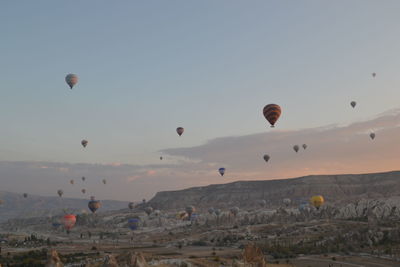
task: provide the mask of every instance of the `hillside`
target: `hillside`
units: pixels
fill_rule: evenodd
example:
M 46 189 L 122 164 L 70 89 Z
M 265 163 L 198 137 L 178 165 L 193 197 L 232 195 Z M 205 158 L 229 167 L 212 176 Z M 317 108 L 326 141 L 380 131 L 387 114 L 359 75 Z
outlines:
M 345 203 L 351 201 L 355 201 L 362 198 L 371 199 L 385 198 L 400 195 L 400 171 L 391 172 L 366 174 L 326 175 L 315 175 L 290 179 L 258 181 L 241 181 L 225 184 L 210 185 L 203 187 L 195 187 L 183 190 L 175 191 L 166 191 L 157 193 L 154 198 L 150 200 L 149 204 L 153 207 L 159 209 L 178 209 L 183 208 L 187 205 L 194 205 L 198 208 L 218 207 L 223 208 L 234 206 L 238 206 L 242 208 L 250 208 L 262 199 L 266 200 L 269 206 L 280 206 L 283 198 L 291 198 L 292 204 L 297 205 L 308 200 L 310 196 L 318 194 L 323 195 L 328 203 Z

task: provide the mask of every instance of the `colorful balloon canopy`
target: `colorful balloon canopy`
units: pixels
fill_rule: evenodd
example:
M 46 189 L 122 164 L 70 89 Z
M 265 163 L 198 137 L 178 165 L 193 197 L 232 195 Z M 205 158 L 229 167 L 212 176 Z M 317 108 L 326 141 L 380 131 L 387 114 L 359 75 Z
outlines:
M 128 226 L 132 231 L 133 229 L 133 231 L 138 229 L 139 228 L 140 220 L 141 219 L 135 218 L 130 218 L 132 219 L 128 219 Z
M 180 137 L 183 133 L 184 131 L 184 128 L 182 127 L 178 127 L 176 130 L 176 131 Z
M 76 216 L 72 214 L 68 214 L 64 215 L 62 219 L 62 224 L 63 222 L 64 227 L 67 231 L 68 232 L 73 228 L 76 222 Z
M 185 210 L 188 215 L 189 221 L 192 215 L 195 210 L 194 206 L 187 206 L 185 209 Z
M 225 172 L 225 168 L 221 167 L 222 168 L 218 168 L 220 169 L 218 170 L 221 176 L 223 176 Z
M 318 195 L 311 197 L 310 202 L 310 204 L 316 208 L 317 209 L 319 209 L 324 203 L 324 199 L 321 195 Z
M 66 74 L 65 80 L 68 85 L 69 85 L 70 89 L 71 89 L 77 84 L 78 80 L 78 76 L 75 74 L 68 74 L 67 76 Z
M 265 106 L 263 110 L 263 114 L 266 119 L 270 124 L 272 128 L 274 127 L 281 114 L 281 108 L 279 105 L 275 104 L 269 104 Z
M 101 205 L 100 201 L 93 199 L 91 200 L 90 200 L 88 204 L 88 208 L 90 209 L 92 213 L 95 213 L 101 206 Z

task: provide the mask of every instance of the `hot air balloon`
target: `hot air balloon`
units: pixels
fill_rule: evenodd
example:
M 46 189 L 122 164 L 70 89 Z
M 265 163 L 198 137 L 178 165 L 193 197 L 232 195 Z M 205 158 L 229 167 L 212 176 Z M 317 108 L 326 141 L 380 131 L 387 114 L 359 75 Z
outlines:
M 129 209 L 133 210 L 131 209 L 133 209 L 135 205 L 134 206 L 134 202 L 130 202 L 128 205 Z
M 176 218 L 182 220 L 183 220 L 189 215 L 185 212 L 187 211 L 180 211 L 176 214 Z
M 307 144 L 303 144 L 302 146 L 304 150 L 307 148 Z
M 146 203 L 146 199 L 142 199 L 142 204 L 145 204 Z
M 266 200 L 261 200 L 257 203 L 263 208 L 266 207 L 266 203 L 267 204 Z
M 140 221 L 140 219 L 136 218 L 132 218 L 128 220 L 128 227 L 133 231 L 138 229 Z
M 85 181 L 86 178 L 84 177 L 80 178 L 83 180 L 81 181 Z
M 81 143 L 84 148 L 86 148 L 86 147 L 88 143 L 88 141 L 86 140 L 82 140 Z
M 106 184 L 107 183 L 106 179 L 104 179 L 102 180 L 103 184 Z
M 25 192 L 23 195 L 24 198 L 27 198 L 28 196 L 27 192 L 26 194 Z
M 324 199 L 321 195 L 317 195 L 312 197 L 311 197 L 310 201 L 311 205 L 315 207 L 318 210 L 324 203 Z
M 154 210 L 153 214 L 156 216 L 160 216 L 161 215 L 161 211 L 159 210 Z
M 269 123 L 271 124 L 271 128 L 273 128 L 275 125 L 281 114 L 281 108 L 279 105 L 275 104 L 269 104 L 264 107 L 263 112 L 264 116 Z
M 288 207 L 291 203 L 291 199 L 289 198 L 284 198 L 283 201 L 284 205 Z
M 82 189 L 81 191 L 84 195 L 86 193 L 86 189 Z
M 374 73 L 376 72 L 372 73 L 372 77 L 376 78 L 374 77 L 376 77 L 376 73 Z
M 223 176 L 225 172 L 225 168 L 221 167 L 222 168 L 218 168 L 220 169 L 218 170 L 221 176 Z
M 213 214 L 215 211 L 215 209 L 211 207 L 208 209 L 208 213 L 211 214 Z
M 215 209 L 215 213 L 218 217 L 221 213 L 221 210 L 219 209 Z
M 268 162 L 270 158 L 270 156 L 266 154 L 263 156 L 263 157 L 266 162 Z
M 95 200 L 94 197 L 91 197 L 91 199 L 88 204 L 88 208 L 90 209 L 92 213 L 95 213 L 101 206 L 101 205 L 100 201 Z
M 296 153 L 299 151 L 299 146 L 298 145 L 294 145 L 293 148 Z
M 57 191 L 57 194 L 60 196 L 58 197 L 62 197 L 63 193 L 64 193 L 63 190 L 62 191 L 61 189 Z
M 190 220 L 192 215 L 195 210 L 196 209 L 192 206 L 187 206 L 185 209 L 185 210 L 188 215 L 188 219 Z
M 71 182 L 69 183 L 73 185 L 74 184 L 74 180 L 72 178 L 70 181 Z
M 163 160 L 163 158 L 164 157 L 160 156 L 160 160 Z
M 66 228 L 68 235 L 70 231 L 74 226 L 76 222 L 76 216 L 72 214 L 67 214 L 65 215 L 64 215 L 62 220 L 65 230 Z
M 231 213 L 236 217 L 236 216 L 239 212 L 240 209 L 239 208 L 235 206 L 236 207 L 232 207 L 230 210 Z
M 149 206 L 150 207 L 146 207 L 144 211 L 145 211 L 145 212 L 148 216 L 153 212 L 153 208 Z
M 68 74 L 67 76 L 66 74 L 65 80 L 68 85 L 69 85 L 70 89 L 71 89 L 77 84 L 78 80 L 78 76 L 74 74 Z
M 180 137 L 183 133 L 184 131 L 184 128 L 182 127 L 178 127 L 176 130 L 176 131 Z
M 357 103 L 354 101 L 353 100 L 350 104 L 354 109 Z
M 370 138 L 373 140 L 375 137 L 375 133 L 370 133 Z

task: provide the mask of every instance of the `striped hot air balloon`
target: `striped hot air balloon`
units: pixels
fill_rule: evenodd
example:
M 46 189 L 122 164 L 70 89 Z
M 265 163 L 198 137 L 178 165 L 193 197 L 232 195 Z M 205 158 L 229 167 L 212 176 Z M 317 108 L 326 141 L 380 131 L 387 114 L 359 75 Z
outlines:
M 281 108 L 279 105 L 275 104 L 269 104 L 264 107 L 263 112 L 264 116 L 269 123 L 271 124 L 271 128 L 273 128 L 275 125 L 281 114 Z

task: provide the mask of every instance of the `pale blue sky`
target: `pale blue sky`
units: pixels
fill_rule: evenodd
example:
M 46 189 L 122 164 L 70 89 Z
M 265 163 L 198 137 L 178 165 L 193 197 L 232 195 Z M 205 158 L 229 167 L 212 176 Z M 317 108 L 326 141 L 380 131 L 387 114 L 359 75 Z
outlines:
M 200 145 L 215 137 L 234 136 L 271 131 L 262 115 L 262 108 L 271 102 L 282 105 L 283 114 L 276 128 L 284 130 L 315 127 L 337 123 L 345 123 L 369 117 L 399 106 L 400 58 L 400 1 L 343 0 L 339 1 L 156 1 L 38 1 L 1 1 L 0 6 L 0 102 L 0 122 L 2 126 L 0 138 L 0 160 L 109 163 L 118 162 L 133 164 L 158 163 L 158 150 Z M 71 92 L 63 79 L 67 73 L 79 74 L 79 83 Z M 85 137 L 90 142 L 86 151 L 82 151 L 79 141 Z M 187 130 L 180 139 L 175 132 L 177 126 L 183 126 Z M 357 109 L 351 110 L 349 103 L 352 99 L 358 102 Z M 374 80 L 371 76 L 372 72 L 378 73 Z

